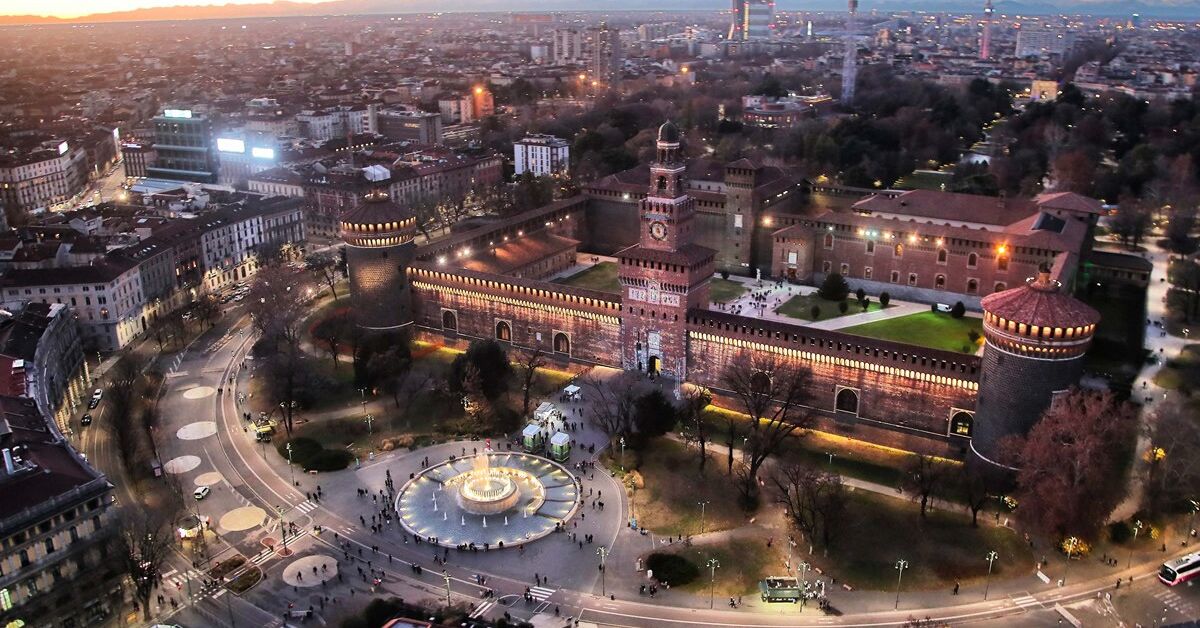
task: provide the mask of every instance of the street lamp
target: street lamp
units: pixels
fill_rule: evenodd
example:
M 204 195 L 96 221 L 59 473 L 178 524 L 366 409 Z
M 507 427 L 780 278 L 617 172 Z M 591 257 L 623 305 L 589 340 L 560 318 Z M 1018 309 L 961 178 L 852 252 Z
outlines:
M 897 583 L 895 603 L 894 609 L 898 609 L 900 594 L 900 590 L 904 568 L 908 568 L 909 564 L 905 559 L 900 559 L 896 562 L 895 567 L 899 572 Z
M 990 577 L 992 573 L 993 563 L 998 557 L 997 551 L 990 551 L 986 557 L 988 562 L 988 569 L 987 578 L 985 582 L 985 587 L 984 600 L 987 600 L 989 588 L 990 588 Z
M 620 436 L 621 456 L 621 469 L 623 473 L 625 471 L 624 467 L 625 457 L 625 440 L 624 436 Z
M 701 508 L 701 516 L 700 535 L 703 535 L 705 531 L 705 517 L 706 507 L 710 502 L 706 500 L 701 502 L 698 502 L 698 504 Z
M 446 604 L 448 608 L 451 604 L 451 578 L 447 571 L 443 569 L 442 575 L 445 584 L 446 598 Z
M 1195 500 L 1189 500 L 1188 501 L 1191 507 L 1191 512 L 1189 520 L 1189 523 L 1185 538 L 1184 545 L 1188 545 L 1194 529 L 1194 522 L 1197 511 L 1200 511 L 1200 503 Z
M 715 571 L 719 566 L 719 562 L 716 558 L 712 558 L 707 561 L 707 565 L 710 569 L 710 609 L 714 608 L 715 584 Z
M 605 562 L 608 551 L 605 547 L 599 547 L 597 550 L 597 554 L 600 559 L 599 569 L 601 574 L 602 584 L 602 596 L 606 596 L 606 586 L 605 573 L 606 569 Z
M 294 478 L 294 469 L 292 455 L 292 445 L 291 441 L 286 443 L 286 449 L 288 457 L 289 469 L 291 480 L 293 488 L 296 484 Z
M 1134 531 L 1133 536 L 1133 542 L 1131 543 L 1127 565 L 1127 569 L 1131 567 L 1134 548 L 1139 533 L 1143 526 L 1142 522 L 1140 520 L 1136 520 L 1133 527 Z
M 1065 540 L 1067 552 L 1066 551 L 1067 559 L 1067 564 L 1064 570 L 1064 576 L 1062 580 L 1062 584 L 1065 585 L 1066 581 L 1066 574 L 1069 569 L 1071 555 L 1078 545 L 1079 539 L 1075 537 L 1069 537 Z

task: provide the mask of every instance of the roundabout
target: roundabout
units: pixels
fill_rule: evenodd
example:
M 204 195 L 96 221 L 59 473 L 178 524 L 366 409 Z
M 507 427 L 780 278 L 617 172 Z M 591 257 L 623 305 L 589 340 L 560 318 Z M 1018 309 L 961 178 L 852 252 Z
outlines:
M 530 454 L 486 452 L 439 463 L 419 472 L 401 488 L 395 502 L 395 509 L 405 530 L 421 538 L 445 547 L 503 548 L 524 544 L 549 534 L 570 519 L 579 505 L 579 486 L 575 477 L 564 467 L 547 459 Z

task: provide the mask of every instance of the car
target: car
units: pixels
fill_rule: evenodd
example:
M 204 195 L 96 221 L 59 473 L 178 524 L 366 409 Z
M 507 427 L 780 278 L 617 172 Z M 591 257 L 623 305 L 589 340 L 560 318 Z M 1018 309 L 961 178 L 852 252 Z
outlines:
M 82 426 L 87 426 L 92 424 L 93 419 L 91 414 L 86 414 L 81 417 L 80 422 Z
M 949 304 L 942 304 L 940 303 L 936 305 L 937 312 L 947 313 L 951 312 L 952 308 Z
M 92 399 L 98 402 L 102 399 L 103 395 L 103 390 L 98 388 L 93 391 Z
M 201 486 L 194 491 L 194 498 L 197 500 L 201 500 L 208 496 L 211 492 L 210 487 L 206 486 Z

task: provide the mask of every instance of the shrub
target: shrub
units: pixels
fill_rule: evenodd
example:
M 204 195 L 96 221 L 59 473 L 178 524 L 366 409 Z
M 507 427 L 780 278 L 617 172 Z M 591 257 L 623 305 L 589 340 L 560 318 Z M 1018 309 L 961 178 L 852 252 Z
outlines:
M 862 308 L 863 312 L 865 312 L 869 309 L 870 303 L 870 297 L 865 297 L 859 301 Z
M 725 280 L 729 279 L 730 274 L 728 270 L 721 270 L 720 273 L 720 277 Z
M 950 313 L 952 317 L 957 319 L 961 318 L 965 315 L 966 311 L 965 305 L 961 301 L 957 301 L 952 308 Z
M 1132 529 L 1127 521 L 1112 522 L 1108 526 L 1108 535 L 1111 542 L 1115 544 L 1123 544 L 1131 539 L 1132 535 Z
M 978 342 L 980 338 L 980 333 L 974 329 L 968 330 L 968 337 L 973 344 Z
M 842 275 L 835 273 L 831 273 L 825 277 L 818 291 L 818 296 L 824 299 L 832 301 L 842 301 L 846 299 L 850 292 L 849 286 Z
M 817 305 L 813 305 L 810 310 L 811 319 L 815 321 L 820 319 L 821 313 L 821 308 Z
M 857 289 L 856 294 L 857 299 L 861 304 L 866 298 L 866 291 L 861 287 Z
M 882 308 L 886 308 L 890 301 L 890 294 L 886 291 L 879 294 L 879 302 Z
M 841 314 L 847 314 L 849 307 L 848 301 L 840 301 L 838 304 L 838 309 Z
M 312 470 L 319 471 L 335 471 L 347 468 L 354 457 L 349 451 L 343 450 L 323 449 L 307 460 L 303 467 L 306 471 Z
M 287 444 L 291 443 L 291 460 L 296 463 L 302 466 L 312 457 L 319 453 L 323 448 L 319 442 L 313 439 L 305 437 L 297 437 L 288 441 L 282 442 L 277 446 L 277 450 L 284 459 L 288 458 Z
M 674 586 L 681 586 L 695 581 L 700 575 L 700 568 L 685 557 L 674 554 L 662 553 L 653 553 L 647 558 L 646 567 L 653 571 L 654 577 L 661 582 L 666 582 Z

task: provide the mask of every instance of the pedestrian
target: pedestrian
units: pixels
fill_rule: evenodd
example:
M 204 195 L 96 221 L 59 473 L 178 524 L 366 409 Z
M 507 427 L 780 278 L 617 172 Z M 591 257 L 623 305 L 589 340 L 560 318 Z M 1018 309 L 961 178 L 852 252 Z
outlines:
M 956 581 L 953 588 L 953 595 L 959 595 L 960 583 Z
M 1121 584 L 1121 579 L 1119 578 L 1116 580 L 1115 589 L 1119 589 Z

